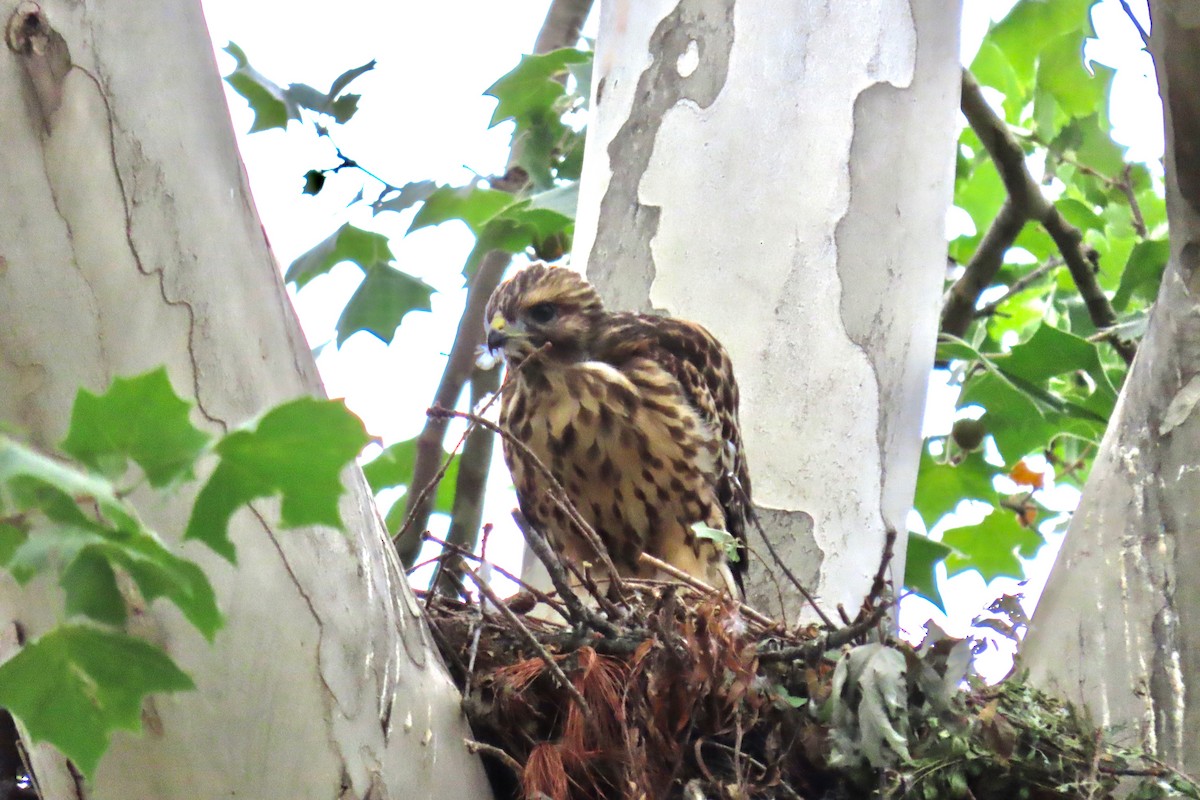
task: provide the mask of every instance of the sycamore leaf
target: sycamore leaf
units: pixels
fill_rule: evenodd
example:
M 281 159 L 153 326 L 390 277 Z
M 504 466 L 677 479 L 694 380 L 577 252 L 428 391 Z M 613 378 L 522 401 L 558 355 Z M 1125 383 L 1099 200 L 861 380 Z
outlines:
M 390 445 L 371 461 L 363 466 L 363 472 L 373 493 L 378 493 L 384 489 L 401 486 L 408 487 L 412 479 L 416 455 L 417 439 L 413 438 Z M 451 513 L 460 462 L 459 454 L 454 454 L 446 471 L 435 492 L 433 511 L 437 513 Z M 385 521 L 391 531 L 398 530 L 402 522 L 406 503 L 397 501 L 392 507 Z
M 61 568 L 60 583 L 65 591 L 68 613 L 82 614 L 103 622 L 116 623 L 124 620 L 126 603 L 113 578 L 115 567 L 129 574 L 147 603 L 161 597 L 171 600 L 210 642 L 223 623 L 212 587 L 203 571 L 195 563 L 171 553 L 152 532 L 137 524 L 117 529 L 106 526 L 82 511 L 74 496 L 39 478 L 19 475 L 6 482 L 9 489 L 27 509 L 36 509 L 44 515 L 47 524 L 37 524 L 19 541 L 5 561 L 10 572 L 21 584 L 48 568 Z
M 224 50 L 235 58 L 237 63 L 234 71 L 223 78 L 235 91 L 246 99 L 255 115 L 255 119 L 250 131 L 252 133 L 273 128 L 286 129 L 289 119 L 301 120 L 299 108 L 282 88 L 251 67 L 243 50 L 231 41 Z
M 191 424 L 189 417 L 192 405 L 174 392 L 165 369 L 161 368 L 133 378 L 115 378 L 106 393 L 98 395 L 81 388 L 76 396 L 67 437 L 62 444 L 63 450 L 81 463 L 112 479 L 122 477 L 130 459 L 140 466 L 151 486 L 162 487 L 192 476 L 195 462 L 211 438 Z
M 977 570 L 986 582 L 1003 576 L 1019 578 L 1023 576 L 1023 568 L 1018 557 L 1033 558 L 1045 541 L 1037 531 L 1024 527 L 1014 513 L 1003 509 L 996 509 L 977 525 L 954 528 L 943 533 L 942 542 L 957 551 L 946 556 L 947 576 L 952 576 L 971 569 Z
M 339 475 L 369 441 L 361 421 L 346 408 L 343 402 L 303 397 L 272 409 L 253 427 L 230 432 L 215 446 L 220 461 L 197 497 L 184 538 L 201 540 L 230 561 L 236 561 L 235 548 L 227 533 L 231 517 L 237 509 L 255 499 L 282 494 L 281 524 L 285 529 L 315 524 L 343 528 L 337 502 L 344 490 Z
M 392 262 L 394 258 L 387 237 L 381 234 L 360 229 L 347 222 L 323 241 L 293 261 L 285 274 L 285 281 L 295 283 L 298 290 L 316 277 L 326 273 L 336 265 L 345 261 L 355 263 L 365 273 L 377 264 Z
M 346 305 L 337 323 L 337 343 L 339 347 L 353 334 L 360 331 L 367 331 L 389 345 L 404 316 L 411 311 L 431 310 L 430 299 L 434 289 L 420 280 L 382 262 L 368 269 L 366 276 Z
M 589 52 L 566 48 L 539 55 L 523 55 L 517 67 L 499 79 L 485 91 L 485 95 L 496 98 L 498 102 L 490 123 L 493 126 L 507 119 L 523 119 L 535 114 L 551 112 L 557 100 L 566 94 L 566 89 L 561 79 L 571 66 L 591 62 L 592 56 Z
M 425 227 L 436 225 L 452 220 L 462 220 L 477 237 L 481 233 L 485 225 L 504 209 L 514 202 L 512 195 L 503 191 L 473 187 L 457 187 L 442 186 L 430 192 L 410 225 L 409 233 Z
M 940 593 L 936 575 L 936 565 L 944 560 L 954 550 L 940 542 L 934 541 L 925 536 L 909 532 L 908 537 L 908 547 L 906 555 L 904 585 L 932 602 L 945 613 L 944 600 Z
M 30 643 L 0 667 L 0 705 L 8 709 L 20 720 L 34 742 L 47 741 L 69 758 L 85 775 L 91 778 L 114 730 L 140 731 L 142 702 L 146 694 L 194 689 L 193 681 L 173 663 L 163 651 L 141 639 L 121 633 L 74 625 L 63 625 Z
M 724 553 L 730 562 L 738 562 L 740 558 L 737 538 L 724 530 L 712 528 L 702 523 L 698 522 L 691 525 L 691 529 L 698 538 L 710 541 Z

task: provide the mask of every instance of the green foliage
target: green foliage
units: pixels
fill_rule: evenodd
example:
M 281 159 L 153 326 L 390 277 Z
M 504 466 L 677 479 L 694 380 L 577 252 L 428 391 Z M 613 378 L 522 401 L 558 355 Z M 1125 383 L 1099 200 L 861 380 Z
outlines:
M 194 688 L 193 682 L 159 648 L 143 640 L 119 632 L 103 630 L 84 625 L 61 625 L 24 648 L 0 667 L 0 704 L 20 720 L 34 741 L 50 741 L 87 776 L 92 776 L 107 746 L 110 734 L 116 730 L 140 731 L 142 699 L 149 693 L 182 691 Z
M 215 452 L 221 459 L 197 497 L 184 537 L 200 540 L 231 562 L 237 560 L 234 545 L 228 537 L 228 526 L 234 511 L 256 499 L 282 495 L 280 523 L 285 529 L 309 525 L 325 525 L 340 529 L 343 525 L 337 505 L 343 490 L 339 473 L 370 441 L 360 421 L 340 402 L 303 397 L 272 409 L 252 428 L 233 431 L 216 444 Z
M 22 585 L 42 574 L 56 574 L 63 591 L 65 616 L 75 621 L 55 627 L 0 666 L 0 706 L 11 710 L 35 741 L 48 740 L 90 777 L 114 730 L 139 730 L 141 701 L 147 693 L 193 689 L 191 680 L 158 647 L 119 631 L 129 619 L 131 605 L 148 605 L 161 598 L 170 602 L 211 642 L 224 622 L 212 587 L 199 565 L 174 553 L 141 520 L 126 495 L 143 481 L 155 490 L 172 490 L 193 479 L 197 462 L 212 452 L 220 459 L 196 501 L 188 532 L 232 560 L 234 551 L 225 529 L 233 510 L 255 498 L 281 493 L 283 525 L 326 524 L 341 527 L 336 505 L 342 490 L 338 476 L 368 440 L 360 422 L 338 402 L 302 398 L 269 411 L 254 429 L 234 430 L 216 442 L 189 422 L 192 404 L 177 395 L 162 368 L 131 378 L 116 378 L 105 393 L 78 392 L 62 451 L 75 459 L 72 464 L 0 435 L 0 564 Z M 141 477 L 128 475 L 130 462 L 141 470 Z
M 386 489 L 398 487 L 409 487 L 416 463 L 417 439 L 413 438 L 396 443 L 386 448 L 372 460 L 363 466 L 363 472 L 373 492 L 377 494 Z M 459 454 L 449 456 L 449 463 L 434 492 L 433 512 L 449 514 L 452 509 L 460 461 Z M 384 519 L 388 531 L 397 531 L 403 525 L 407 503 L 395 501 Z
M 490 124 L 512 122 L 514 164 L 505 174 L 455 187 L 424 178 L 392 185 L 336 149 L 337 166 L 308 170 L 304 176 L 304 194 L 319 195 L 334 174 L 354 168 L 382 186 L 370 204 L 374 216 L 384 212 L 412 213 L 407 233 L 450 222 L 462 222 L 476 241 L 461 270 L 468 281 L 484 256 L 494 250 L 554 261 L 570 250 L 586 131 L 571 121 L 574 114 L 586 108 L 591 79 L 592 52 L 564 48 L 547 54 L 523 56 L 515 68 L 485 90 L 498 101 Z M 406 313 L 430 309 L 433 288 L 399 268 L 388 237 L 347 223 L 293 262 L 284 277 L 299 290 L 343 261 L 353 263 L 363 272 L 363 280 L 343 310 L 336 325 L 336 346 L 363 330 L 390 345 Z M 251 68 L 244 53 L 232 43 L 228 50 L 238 61 L 236 70 L 226 79 L 251 105 L 257 115 L 253 131 L 286 126 L 288 119 L 300 119 L 305 108 L 325 114 L 341 125 L 349 116 L 337 114 L 341 102 L 352 112 L 359 98 L 341 93 L 349 82 L 374 66 L 374 62 L 342 74 L 325 94 L 294 83 L 286 91 Z M 218 509 L 207 495 L 204 509 L 214 516 L 201 538 L 231 558 L 232 546 L 219 531 L 232 507 Z M 435 511 L 450 511 L 459 462 L 454 458 L 437 489 Z M 406 454 L 406 466 L 383 482 L 372 480 L 373 490 L 406 484 L 412 477 L 411 454 Z M 369 476 L 379 472 L 401 450 L 415 446 L 402 441 L 366 468 Z M 405 506 L 395 503 L 385 521 L 393 531 L 400 527 Z M 331 138 L 327 129 L 317 126 L 318 136 Z M 364 200 L 364 188 L 350 205 Z
M 907 585 L 940 605 L 933 568 L 943 560 L 950 575 L 973 568 L 987 578 L 1024 575 L 1019 557 L 1031 557 L 1041 544 L 1036 518 L 1041 479 L 1029 466 L 1031 456 L 1044 457 L 1058 482 L 1082 487 L 1128 366 L 1105 337 L 1135 340 L 1144 332 L 1147 307 L 1153 301 L 1168 257 L 1162 190 L 1145 165 L 1125 163 L 1125 148 L 1113 141 L 1107 107 L 1114 70 L 1084 59 L 1084 44 L 1094 33 L 1088 16 L 1096 0 L 1020 0 L 986 36 L 970 68 L 977 82 L 1000 93 L 998 112 L 1022 146 L 1055 209 L 1081 234 L 1086 254 L 1094 261 L 1097 280 L 1118 316 L 1115 327 L 1098 331 L 1052 239 L 1038 222 L 1029 222 L 1021 232 L 979 304 L 988 304 L 960 340 L 942 339 L 938 355 L 960 387 L 959 416 L 978 417 L 970 435 L 983 443 L 957 441 L 961 431 L 925 442 L 914 505 L 927 529 L 944 530 L 960 500 L 971 499 L 992 508 L 981 523 L 944 531 L 941 551 L 933 551 L 920 536 L 912 539 Z M 977 230 L 950 241 L 950 257 L 967 266 L 1007 196 L 995 164 L 970 126 L 959 137 L 954 203 L 968 213 Z M 995 479 L 1011 473 L 1019 480 L 1011 495 L 997 491 Z

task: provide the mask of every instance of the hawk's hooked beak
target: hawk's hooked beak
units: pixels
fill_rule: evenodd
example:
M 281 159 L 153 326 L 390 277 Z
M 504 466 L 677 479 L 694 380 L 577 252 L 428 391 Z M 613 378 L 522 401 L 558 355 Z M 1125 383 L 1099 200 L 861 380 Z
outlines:
M 522 331 L 519 323 L 510 324 L 501 313 L 496 313 L 490 322 L 487 331 L 486 342 L 488 350 L 494 352 L 502 350 L 513 335 L 519 335 Z

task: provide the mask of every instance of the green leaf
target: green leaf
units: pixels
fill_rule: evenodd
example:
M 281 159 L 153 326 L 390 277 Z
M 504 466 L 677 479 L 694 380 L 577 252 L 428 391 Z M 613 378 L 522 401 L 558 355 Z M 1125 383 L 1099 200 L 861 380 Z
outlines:
M 353 262 L 366 273 L 375 265 L 395 260 L 386 237 L 381 234 L 360 229 L 347 222 L 323 241 L 295 260 L 289 267 L 285 275 L 285 281 L 295 283 L 298 290 L 316 277 L 326 273 L 334 266 L 345 261 Z
M 73 762 L 85 776 L 92 777 L 101 756 L 107 750 L 110 734 L 117 729 L 140 731 L 142 698 L 151 693 L 194 689 L 193 681 L 161 650 L 143 640 L 123 634 L 81 626 L 60 626 L 28 645 L 0 667 L 0 705 L 8 709 L 20 720 L 34 741 L 48 741 Z
M 235 58 L 237 64 L 234 71 L 223 78 L 235 91 L 246 99 L 256 116 L 249 133 L 275 128 L 286 129 L 289 119 L 301 120 L 298 106 L 290 99 L 282 88 L 251 67 L 243 50 L 231 41 L 224 50 Z
M 738 539 L 727 531 L 710 527 L 698 521 L 690 526 L 697 538 L 712 542 L 723 553 L 730 562 L 740 562 L 739 546 Z
M 552 111 L 557 100 L 566 94 L 566 88 L 560 78 L 565 75 L 570 66 L 590 62 L 592 57 L 589 52 L 567 48 L 540 55 L 523 55 L 518 66 L 495 82 L 484 94 L 496 98 L 498 103 L 490 122 L 493 126 L 507 119 L 526 119 L 535 113 Z
M 87 616 L 95 620 L 117 626 L 122 625 L 127 617 L 126 606 L 116 581 L 116 577 L 108 560 L 94 550 L 83 550 L 63 573 L 61 583 L 65 590 L 67 614 Z
M 993 480 L 999 470 L 986 462 L 981 451 L 969 453 L 957 464 L 942 463 L 928 452 L 928 447 L 923 447 L 921 456 L 914 505 L 928 528 L 932 528 L 944 515 L 955 509 L 962 500 L 971 499 L 990 501 L 996 497 Z
M 409 233 L 428 226 L 437 225 L 450 220 L 462 220 L 477 237 L 487 222 L 513 203 L 513 197 L 506 192 L 469 186 L 459 188 L 443 186 L 430 193 L 410 224 Z
M 1027 101 L 1027 93 L 1011 64 L 1001 49 L 989 39 L 984 39 L 970 67 L 970 71 L 981 85 L 997 89 L 1004 97 L 1003 104 L 1006 120 L 1011 123 L 1019 122 L 1021 110 Z
M 1037 84 L 1053 96 L 1059 106 L 1071 117 L 1083 117 L 1100 112 L 1108 96 L 1115 70 L 1092 62 L 1094 73 L 1090 73 L 1083 63 L 1084 32 L 1077 29 L 1049 41 L 1039 54 L 1037 70 Z
M 28 536 L 27 531 L 7 522 L 0 522 L 0 566 L 7 566 L 17 550 L 26 540 Z
M 959 400 L 959 409 L 974 404 L 982 405 L 988 412 L 981 420 L 987 427 L 1001 455 L 1007 463 L 1013 463 L 1033 450 L 1040 449 L 1056 431 L 1055 427 L 1047 422 L 1043 409 L 1008 379 L 989 371 L 974 376 L 965 384 Z
M 579 199 L 579 182 L 575 181 L 567 185 L 556 187 L 552 189 L 532 195 L 529 199 L 529 208 L 534 210 L 543 209 L 553 212 L 569 221 L 575 220 Z
M 367 331 L 389 345 L 404 316 L 411 311 L 431 310 L 430 298 L 434 290 L 422 281 L 381 262 L 367 270 L 366 276 L 346 305 L 337 323 L 337 343 L 339 347 L 353 334 L 360 331 Z
M 1164 239 L 1142 241 L 1133 248 L 1123 270 L 1119 287 L 1113 299 L 1113 307 L 1122 312 L 1128 310 L 1131 299 L 1136 296 L 1148 302 L 1153 302 L 1157 295 L 1170 254 L 1169 242 Z
M 363 466 L 363 472 L 373 493 L 377 494 L 384 489 L 401 486 L 408 487 L 413 477 L 418 440 L 414 438 L 396 443 L 386 448 L 375 458 Z M 454 454 L 444 476 L 436 489 L 433 511 L 440 513 L 451 513 L 460 462 L 459 454 Z M 397 502 L 389 512 L 388 519 L 392 519 L 392 512 L 402 515 L 405 503 Z M 397 530 L 403 519 L 401 515 L 395 528 L 389 526 L 389 530 Z
M 945 613 L 945 603 L 938 586 L 936 574 L 936 565 L 945 559 L 953 550 L 945 544 L 933 540 L 925 536 L 909 532 L 908 536 L 907 555 L 906 554 L 904 585 L 932 602 Z
M 1014 513 L 1001 509 L 996 509 L 977 525 L 949 529 L 943 534 L 942 543 L 957 551 L 946 556 L 947 576 L 952 576 L 971 569 L 977 570 L 986 582 L 1004 576 L 1019 578 L 1023 576 L 1023 568 L 1018 557 L 1032 558 L 1044 543 L 1044 539 L 1036 531 L 1022 526 Z
M 184 538 L 201 540 L 230 561 L 236 561 L 235 547 L 228 536 L 228 525 L 235 510 L 255 499 L 282 494 L 281 525 L 286 528 L 321 524 L 339 529 L 343 528 L 337 502 L 344 490 L 339 475 L 369 441 L 361 421 L 346 408 L 343 402 L 303 397 L 271 409 L 252 430 L 245 428 L 228 433 L 215 447 L 221 460 L 197 497 Z
M 1087 372 L 1095 382 L 1094 401 L 1085 404 L 1086 408 L 1096 414 L 1099 422 L 1106 422 L 1116 402 L 1117 394 L 1109 380 L 1101 362 L 1097 345 L 1051 325 L 1043 323 L 1029 340 L 1013 347 L 1009 354 L 995 357 L 995 363 L 1009 378 L 1016 377 L 1034 384 L 1043 384 L 1050 378 L 1078 371 Z
M 1019 79 L 1027 86 L 1033 81 L 1037 57 L 1051 41 L 1068 33 L 1079 31 L 1089 33 L 1088 10 L 1097 0 L 1020 0 L 1003 19 L 989 31 L 987 38 L 1003 52 Z
M 139 530 L 141 526 L 132 512 L 116 496 L 111 484 L 100 477 L 82 473 L 0 435 L 0 485 L 7 484 L 16 512 L 32 509 L 44 510 L 42 494 L 30 489 L 42 486 L 51 486 L 67 497 L 80 502 L 93 501 L 104 518 L 125 531 Z
M 130 459 L 141 467 L 151 485 L 160 488 L 193 476 L 194 462 L 208 445 L 211 437 L 192 425 L 189 419 L 192 404 L 175 394 L 164 367 L 133 378 L 115 378 L 106 393 L 98 395 L 81 388 L 76 396 L 67 437 L 62 444 L 63 450 L 80 462 L 111 479 L 120 478 L 126 471 Z
M 48 523 L 36 526 L 10 556 L 7 566 L 17 581 L 23 582 L 52 566 L 62 567 L 60 582 L 66 592 L 68 612 L 86 614 L 99 621 L 112 622 L 123 612 L 125 600 L 114 582 L 107 580 L 96 560 L 104 559 L 110 573 L 119 568 L 130 575 L 147 604 L 160 597 L 167 597 L 210 642 L 223 622 L 212 587 L 203 571 L 197 565 L 170 552 L 153 533 L 137 524 L 117 530 L 96 522 L 79 508 L 74 497 L 36 478 L 21 476 L 8 483 L 31 508 L 36 508 L 44 514 Z
M 410 182 L 399 188 L 389 186 L 371 206 L 373 215 L 386 211 L 401 212 L 420 202 L 424 202 L 438 187 L 434 181 L 426 180 L 417 182 Z M 383 199 L 393 193 L 397 195 L 389 199 Z
M 1071 198 L 1061 198 L 1054 204 L 1066 221 L 1083 231 L 1090 230 L 1105 231 L 1105 220 L 1086 204 Z

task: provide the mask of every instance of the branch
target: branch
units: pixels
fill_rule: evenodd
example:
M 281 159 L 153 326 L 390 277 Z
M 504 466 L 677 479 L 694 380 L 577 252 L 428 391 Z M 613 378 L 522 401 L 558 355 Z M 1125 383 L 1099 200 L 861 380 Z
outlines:
M 451 522 L 447 535 L 448 542 L 467 551 L 474 551 L 483 518 L 483 502 L 488 474 L 492 458 L 494 438 L 492 432 L 474 426 L 467 435 L 460 460 L 451 515 Z M 489 394 L 494 398 L 498 388 L 501 371 L 498 366 L 490 371 L 476 367 L 470 379 L 470 407 L 474 410 L 478 409 Z M 440 591 L 449 589 L 450 585 L 439 580 L 434 588 Z
M 1014 281 L 1002 296 L 975 311 L 975 318 L 985 317 L 996 313 L 998 308 L 1014 296 L 1020 293 L 1057 268 L 1063 266 L 1065 262 L 1059 257 L 1052 257 L 1045 263 L 1037 267 Z
M 1003 120 L 988 106 L 978 83 L 970 72 L 964 69 L 962 75 L 961 110 L 993 161 L 1008 193 L 1001 215 L 1006 218 L 1002 228 L 1000 215 L 979 247 L 997 247 L 1019 219 L 1022 226 L 1027 221 L 1038 221 L 1043 225 L 1058 247 L 1095 326 L 1103 331 L 1117 323 L 1115 312 L 1096 280 L 1095 268 L 1084 247 L 1081 232 L 1065 220 L 1055 207 L 1047 201 L 1027 167 L 1024 149 Z M 968 301 L 972 319 L 980 291 L 989 284 L 999 266 L 994 260 L 995 253 L 988 253 L 984 260 L 977 251 L 964 274 L 951 290 L 951 298 L 957 298 L 952 321 L 959 321 L 963 303 Z M 1106 338 L 1128 364 L 1134 355 L 1134 345 L 1110 335 Z M 962 337 L 965 327 L 957 331 L 944 327 L 950 311 L 949 302 L 943 314 L 943 331 Z M 1008 243 L 1001 251 L 1000 258 L 1019 232 L 1019 226 Z M 987 241 L 995 231 L 994 242 Z
M 1009 197 L 1005 201 L 965 268 L 963 274 L 953 285 L 947 295 L 941 318 L 941 332 L 950 334 L 958 338 L 964 338 L 969 325 L 976 317 L 976 306 L 982 291 L 991 285 L 1003 262 L 1003 257 L 1023 228 L 1027 220 L 1026 216 Z
M 639 555 L 639 561 L 669 575 L 706 595 L 723 594 L 722 591 L 694 577 L 672 565 L 642 551 Z M 769 629 L 781 627 L 779 623 L 742 602 L 737 601 L 739 612 L 745 616 Z
M 454 409 L 465 385 L 471 376 L 477 349 L 484 341 L 483 317 L 487 302 L 511 261 L 511 254 L 493 250 L 486 254 L 471 279 L 466 303 L 444 371 L 432 404 Z M 434 477 L 443 458 L 443 446 L 448 419 L 428 417 L 418 438 L 413 477 L 409 487 L 405 526 L 396 533 L 397 545 L 402 554 L 413 551 L 405 566 L 415 560 L 418 547 L 411 546 L 426 528 L 432 505 L 431 499 L 420 501 L 421 491 Z M 576 44 L 594 0 L 553 0 L 535 41 L 534 53 L 543 53 Z M 476 484 L 476 475 L 460 471 L 452 525 L 457 525 L 459 536 L 451 540 L 474 547 L 479 528 L 475 510 L 481 507 L 486 476 Z M 468 442 L 463 461 L 470 455 L 472 461 L 485 462 L 482 451 L 486 449 L 490 460 L 490 437 L 487 445 Z M 509 168 L 516 164 L 520 152 L 514 147 L 508 159 Z M 459 496 L 464 490 L 469 496 L 463 500 L 459 516 Z

